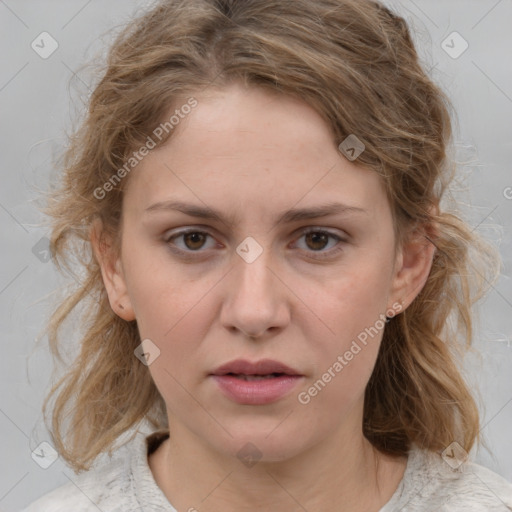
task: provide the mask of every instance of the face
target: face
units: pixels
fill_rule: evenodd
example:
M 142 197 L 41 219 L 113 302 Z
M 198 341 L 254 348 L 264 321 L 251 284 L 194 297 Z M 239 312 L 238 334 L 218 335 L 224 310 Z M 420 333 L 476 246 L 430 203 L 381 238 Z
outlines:
M 378 175 L 349 161 L 340 153 L 327 125 L 311 107 L 291 98 L 274 96 L 260 89 L 236 86 L 195 96 L 198 102 L 165 146 L 151 152 L 131 173 L 124 198 L 121 252 L 112 274 L 102 265 L 103 275 L 113 310 L 127 320 L 136 319 L 142 339 L 152 340 L 146 350 L 157 356 L 148 368 L 167 405 L 170 431 L 191 438 L 218 453 L 234 455 L 249 441 L 258 448 L 264 460 L 284 460 L 347 432 L 360 432 L 364 391 L 376 360 L 386 316 L 400 312 L 399 303 L 426 273 L 395 248 L 392 214 Z M 213 209 L 219 217 L 209 217 L 186 209 Z M 238 359 L 255 365 L 237 366 L 231 363 Z M 243 376 L 258 373 L 268 374 L 257 378 Z M 256 364 L 267 359 L 268 366 Z

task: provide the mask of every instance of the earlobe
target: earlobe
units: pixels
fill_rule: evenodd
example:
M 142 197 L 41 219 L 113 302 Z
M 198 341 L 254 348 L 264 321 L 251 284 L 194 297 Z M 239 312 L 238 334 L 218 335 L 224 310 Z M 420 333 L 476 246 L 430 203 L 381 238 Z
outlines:
M 422 230 L 411 235 L 401 248 L 396 267 L 391 295 L 395 298 L 399 298 L 402 303 L 402 312 L 410 305 L 426 284 L 432 265 L 434 254 L 436 249 L 430 237 Z
M 96 219 L 91 226 L 90 233 L 90 240 L 94 255 L 100 267 L 102 278 L 109 300 L 110 305 L 112 309 L 118 316 L 127 321 L 135 320 L 135 314 L 128 293 L 120 258 L 112 243 L 102 229 L 101 221 Z

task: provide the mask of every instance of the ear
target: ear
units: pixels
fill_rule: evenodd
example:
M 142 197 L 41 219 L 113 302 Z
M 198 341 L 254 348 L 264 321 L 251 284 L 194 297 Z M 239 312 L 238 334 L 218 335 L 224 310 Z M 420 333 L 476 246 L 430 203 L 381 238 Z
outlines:
M 434 254 L 436 249 L 432 241 L 435 235 L 433 227 L 429 229 L 424 227 L 420 227 L 408 234 L 401 247 L 398 247 L 393 278 L 393 282 L 390 296 L 401 304 L 401 311 L 404 311 L 413 301 L 423 288 L 428 278 L 432 265 Z
M 100 266 L 103 281 L 109 300 L 110 305 L 112 309 L 118 316 L 127 321 L 135 320 L 135 314 L 129 297 L 122 267 L 120 255 L 115 249 L 111 239 L 104 232 L 102 223 L 100 219 L 95 219 L 92 224 L 90 230 L 90 239 L 94 254 Z

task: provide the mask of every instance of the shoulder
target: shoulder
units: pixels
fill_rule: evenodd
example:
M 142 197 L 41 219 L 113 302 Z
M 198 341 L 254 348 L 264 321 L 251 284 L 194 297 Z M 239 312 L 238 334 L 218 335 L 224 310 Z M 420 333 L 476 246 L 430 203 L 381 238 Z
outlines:
M 455 459 L 444 458 L 436 453 L 413 448 L 410 453 L 409 459 L 403 481 L 397 493 L 396 504 L 404 510 L 417 511 L 437 510 L 441 512 L 507 512 L 512 511 L 512 484 L 499 475 L 488 469 L 473 462 L 458 463 Z
M 79 510 L 84 512 L 93 511 L 97 512 L 99 506 L 101 510 L 122 511 L 124 505 L 129 504 L 130 488 L 131 484 L 126 462 L 122 460 L 116 460 L 103 465 L 99 469 L 94 469 L 76 476 L 67 476 L 70 481 L 45 495 L 25 508 L 22 512 L 67 512 L 71 510 Z
M 436 487 L 437 494 L 443 497 L 446 511 L 470 511 L 503 512 L 512 511 L 512 484 L 508 482 L 502 477 L 487 468 L 474 463 L 469 462 L 462 465 L 459 471 L 455 471 L 448 467 L 437 473 L 439 475 Z
M 148 463 L 148 454 L 155 450 L 162 441 L 168 437 L 168 432 L 157 432 L 147 435 L 138 431 L 132 441 L 122 446 L 115 457 L 91 470 L 74 477 L 68 477 L 70 481 L 64 485 L 47 494 L 27 507 L 21 512 L 67 512 L 71 511 L 90 512 L 116 512 L 139 511 L 144 509 L 149 512 L 176 512 L 155 482 Z
M 155 500 L 160 509 L 165 510 L 163 499 L 161 493 L 153 479 L 147 461 L 148 452 L 160 441 L 164 438 L 161 433 L 154 433 L 148 436 L 138 431 L 133 440 L 121 447 L 113 458 L 107 459 L 87 472 L 72 476 L 66 475 L 70 482 L 48 493 L 28 506 L 21 512 L 66 512 L 77 510 L 84 512 L 101 510 L 107 512 L 120 512 L 140 510 L 140 498 L 146 503 Z

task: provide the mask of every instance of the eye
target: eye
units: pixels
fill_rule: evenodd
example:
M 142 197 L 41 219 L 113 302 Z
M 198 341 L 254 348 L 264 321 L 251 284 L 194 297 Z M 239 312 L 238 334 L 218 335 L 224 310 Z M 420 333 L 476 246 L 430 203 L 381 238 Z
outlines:
M 202 231 L 191 229 L 176 233 L 171 236 L 166 237 L 166 243 L 169 244 L 170 248 L 178 252 L 199 252 L 200 249 L 204 248 L 206 240 L 209 238 L 213 238 L 209 233 Z M 177 240 L 181 239 L 184 244 L 178 244 L 173 241 Z
M 306 247 L 304 250 L 310 252 L 319 253 L 317 257 L 328 257 L 337 253 L 343 249 L 341 242 L 344 242 L 344 239 L 338 235 L 327 231 L 316 228 L 310 228 L 302 232 L 299 240 L 304 239 Z M 330 245 L 331 250 L 324 250 Z M 335 243 L 329 244 L 329 239 Z
M 295 243 L 297 247 L 310 253 L 315 253 L 314 258 L 325 258 L 333 256 L 343 249 L 342 242 L 346 241 L 341 236 L 319 228 L 309 228 L 302 231 L 301 235 L 298 240 L 304 239 L 305 244 Z M 181 255 L 186 256 L 195 253 L 202 253 L 216 246 L 215 240 L 209 233 L 195 229 L 188 229 L 175 233 L 171 234 L 164 239 L 166 243 L 172 251 Z M 207 241 L 209 237 L 212 241 L 210 247 L 207 246 Z

